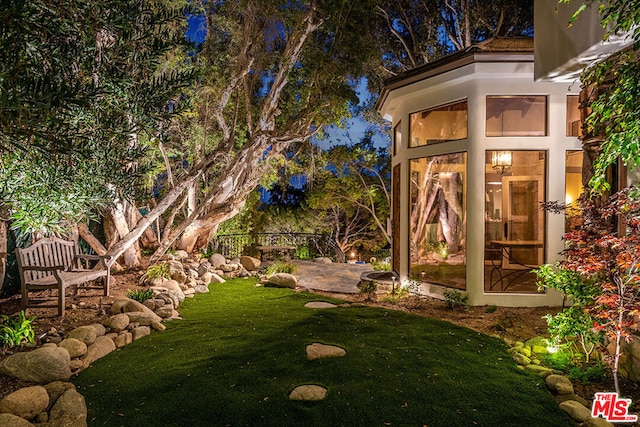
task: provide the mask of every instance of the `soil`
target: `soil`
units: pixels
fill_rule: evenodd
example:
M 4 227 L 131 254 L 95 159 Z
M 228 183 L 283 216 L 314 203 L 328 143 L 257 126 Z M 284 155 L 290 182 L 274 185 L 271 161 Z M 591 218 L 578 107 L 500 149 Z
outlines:
M 365 299 L 362 295 L 344 294 L 333 294 L 325 292 L 317 293 L 350 301 L 406 311 L 418 315 L 437 318 L 475 330 L 484 334 L 498 336 L 516 341 L 524 341 L 539 335 L 547 336 L 547 326 L 543 316 L 549 313 L 555 314 L 560 308 L 538 307 L 524 308 L 496 307 L 486 306 L 448 309 L 442 301 L 426 298 L 408 298 L 397 304 L 383 303 Z M 64 318 L 58 317 L 54 301 L 48 303 L 48 307 L 30 308 L 28 314 L 36 317 L 32 324 L 37 339 L 53 328 L 64 334 L 79 326 L 95 323 L 100 323 L 108 317 L 106 312 L 111 304 L 117 299 L 125 296 L 128 290 L 143 289 L 139 281 L 144 271 L 137 269 L 113 274 L 111 283 L 109 296 L 104 296 L 97 290 L 81 289 L 77 297 L 68 296 L 66 314 Z M 597 391 L 615 391 L 612 375 L 607 375 L 602 381 L 585 384 L 573 381 L 577 394 L 590 401 Z M 0 314 L 13 316 L 21 310 L 20 295 L 15 295 L 9 298 L 0 299 Z M 31 384 L 0 375 L 0 398 L 20 388 Z M 640 402 L 640 385 L 621 378 L 621 391 L 624 396 L 632 399 L 633 403 Z M 31 350 L 23 347 L 4 353 L 0 350 L 0 359 L 12 352 Z

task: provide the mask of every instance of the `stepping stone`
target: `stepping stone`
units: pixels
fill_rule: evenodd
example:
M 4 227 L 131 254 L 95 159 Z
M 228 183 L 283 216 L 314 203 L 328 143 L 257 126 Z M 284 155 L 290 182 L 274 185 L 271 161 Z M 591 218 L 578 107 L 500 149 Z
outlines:
M 309 401 L 319 401 L 325 399 L 327 396 L 327 390 L 321 386 L 313 385 L 303 385 L 297 387 L 290 393 L 289 398 L 290 400 Z
M 310 344 L 306 348 L 306 352 L 308 360 L 313 360 L 325 358 L 338 357 L 342 357 L 346 356 L 346 352 L 343 348 L 336 346 L 317 343 Z
M 312 301 L 314 302 L 309 302 L 305 304 L 305 307 L 310 308 L 319 309 L 334 308 L 338 307 L 336 305 L 331 303 L 319 301 Z

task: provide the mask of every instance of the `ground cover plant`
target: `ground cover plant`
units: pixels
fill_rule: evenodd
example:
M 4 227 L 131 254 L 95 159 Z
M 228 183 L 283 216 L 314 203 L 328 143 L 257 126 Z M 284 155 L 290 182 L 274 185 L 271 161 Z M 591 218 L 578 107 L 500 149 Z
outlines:
M 243 425 L 304 426 L 363 425 L 423 425 L 436 426 L 483 425 L 517 426 L 524 425 L 569 426 L 573 424 L 559 409 L 540 378 L 519 369 L 509 357 L 502 341 L 449 323 L 382 308 L 355 305 L 325 310 L 304 308 L 305 302 L 317 300 L 335 301 L 325 297 L 276 288 L 255 287 L 253 279 L 238 279 L 210 287 L 211 291 L 183 304 L 181 311 L 184 320 L 170 322 L 166 331 L 146 337 L 97 361 L 74 380 L 87 401 L 90 425 L 140 426 L 145 425 L 182 426 Z M 300 384 L 320 384 L 328 389 L 328 399 L 315 403 L 288 401 L 287 394 Z M 314 342 L 338 345 L 346 349 L 347 357 L 312 361 L 306 359 L 305 346 Z

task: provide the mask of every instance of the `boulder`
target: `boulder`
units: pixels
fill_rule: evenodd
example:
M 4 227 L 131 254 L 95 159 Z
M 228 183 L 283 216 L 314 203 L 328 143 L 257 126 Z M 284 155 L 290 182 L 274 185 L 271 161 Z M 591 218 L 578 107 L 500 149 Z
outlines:
M 54 345 L 53 347 L 43 347 L 27 352 L 22 352 L 11 355 L 0 361 L 0 373 L 26 381 L 31 381 L 40 384 L 45 384 L 59 380 L 66 381 L 71 377 L 70 361 L 70 357 L 67 350 L 58 347 Z
M 226 258 L 222 255 L 217 253 L 212 255 L 209 259 L 210 265 L 211 263 L 212 268 L 217 269 L 222 265 L 226 265 Z
M 151 331 L 149 326 L 140 326 L 138 327 L 133 329 L 131 332 L 133 340 L 136 340 L 145 336 L 146 336 L 150 335 Z
M 11 414 L 0 413 L 0 427 L 34 427 L 34 424 L 31 423 L 23 418 L 19 417 L 15 415 Z
M 100 336 L 102 337 L 98 337 L 94 343 L 88 346 L 87 351 L 81 358 L 83 362 L 85 367 L 88 367 L 91 363 L 115 350 L 116 348 L 114 341 L 104 336 Z
M 112 316 L 105 320 L 104 324 L 108 327 L 114 332 L 120 332 L 126 329 L 130 321 L 129 316 L 125 313 L 121 313 Z M 151 301 L 150 299 L 146 301 Z
M 112 306 L 110 311 L 114 314 L 125 313 L 146 313 L 155 316 L 155 314 L 148 308 L 142 304 L 134 300 L 130 299 L 123 299 L 115 302 Z
M 60 381 L 56 381 L 51 383 L 44 385 L 49 397 L 49 404 L 46 410 L 49 411 L 53 405 L 57 400 L 66 390 L 71 389 L 76 389 L 74 383 Z
M 105 335 L 106 331 L 106 329 L 103 324 L 95 323 L 90 325 L 88 325 L 96 330 L 97 337 L 98 336 L 100 336 Z
M 319 343 L 314 343 L 306 347 L 306 352 L 308 360 L 314 360 L 326 358 L 338 357 L 342 357 L 346 356 L 346 352 L 343 348 L 336 346 Z
M 237 268 L 238 267 L 234 264 L 222 264 L 224 265 L 220 265 L 218 268 L 225 273 L 229 273 L 235 271 Z
M 133 340 L 132 334 L 129 332 L 123 332 L 119 334 L 113 339 L 113 341 L 115 346 L 118 348 L 124 347 L 126 345 L 130 344 Z
M 567 377 L 561 375 L 553 374 L 545 377 L 545 382 L 548 388 L 558 394 L 574 394 L 574 390 L 573 386 L 571 382 Z
M 568 400 L 560 403 L 559 407 L 565 412 L 573 419 L 578 422 L 583 422 L 591 418 L 591 414 L 590 410 L 578 402 L 573 400 Z
M 163 288 L 170 291 L 182 291 L 182 287 L 181 289 L 180 284 L 178 281 L 172 279 L 165 282 L 158 288 L 162 289 Z
M 157 306 L 155 298 L 151 298 L 143 301 L 142 304 L 154 312 L 157 307 Z
M 267 279 L 267 283 L 280 287 L 295 288 L 297 284 L 297 278 L 291 274 L 287 273 L 276 273 Z
M 241 256 L 239 260 L 241 265 L 248 271 L 254 271 L 258 270 L 262 262 L 258 259 L 250 256 Z
M 162 331 L 166 330 L 166 326 L 163 323 L 156 321 L 150 325 L 152 329 L 156 330 L 157 331 Z
M 49 412 L 49 421 L 50 425 L 58 427 L 87 427 L 87 409 L 84 397 L 74 389 L 67 389 L 57 400 Z
M 319 401 L 325 399 L 327 396 L 327 390 L 321 386 L 313 385 L 304 385 L 297 387 L 290 393 L 289 398 L 290 400 L 313 401 Z
M 585 399 L 577 395 L 573 394 L 560 394 L 556 396 L 556 400 L 558 404 L 569 400 L 574 400 L 586 407 L 590 406 L 588 401 Z
M 173 312 L 173 307 L 170 305 L 165 305 L 165 306 L 158 308 L 155 312 L 159 317 L 163 318 L 167 318 L 172 316 Z
M 66 338 L 74 338 L 88 345 L 92 344 L 97 339 L 98 335 L 96 329 L 90 326 L 81 326 L 71 331 Z
M 206 284 L 207 284 L 211 283 L 212 279 L 214 273 L 208 272 L 208 271 L 199 277 L 200 281 L 201 281 Z
M 308 308 L 319 309 L 335 308 L 338 307 L 334 304 L 326 302 L 320 301 L 313 301 L 305 304 L 304 307 Z
M 130 323 L 136 322 L 141 325 L 146 326 L 151 325 L 155 321 L 160 321 L 163 319 L 155 313 L 130 312 L 125 314 L 129 317 Z
M 46 389 L 41 386 L 34 386 L 22 388 L 8 395 L 0 401 L 0 413 L 9 413 L 27 419 L 33 419 L 40 413 L 46 410 L 49 404 L 49 396 Z
M 176 271 L 171 273 L 171 279 L 179 283 L 185 283 L 187 279 L 187 276 L 185 272 L 183 271 Z
M 216 273 L 211 273 L 211 278 L 209 282 L 208 283 L 225 283 L 226 281 L 226 280 Z M 206 283 L 208 282 L 204 282 Z
M 173 254 L 175 260 L 176 260 L 180 261 L 188 258 L 189 256 L 189 255 L 186 251 L 182 250 L 176 250 Z
M 324 264 L 331 264 L 332 262 L 332 260 L 330 258 L 326 257 L 317 257 L 313 259 L 313 262 Z
M 75 338 L 69 337 L 60 342 L 58 346 L 67 350 L 71 358 L 76 358 L 81 356 L 85 354 L 87 350 L 87 345 L 83 342 Z
M 194 287 L 195 293 L 201 294 L 199 293 L 208 293 L 209 291 L 209 290 L 208 286 L 204 285 L 197 285 Z
M 199 277 L 202 277 L 204 274 L 209 272 L 209 270 L 212 266 L 210 262 L 204 261 L 198 267 L 198 268 L 197 272 Z

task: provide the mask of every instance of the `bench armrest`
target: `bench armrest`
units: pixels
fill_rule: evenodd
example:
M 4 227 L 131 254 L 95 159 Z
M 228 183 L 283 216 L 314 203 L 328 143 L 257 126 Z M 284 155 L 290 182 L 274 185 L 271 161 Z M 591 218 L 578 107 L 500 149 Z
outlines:
M 78 254 L 80 255 L 76 255 L 74 261 L 84 260 L 93 261 L 98 261 L 98 265 L 102 265 L 105 269 L 109 269 L 110 262 L 113 257 L 108 255 L 100 256 L 100 255 Z

